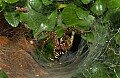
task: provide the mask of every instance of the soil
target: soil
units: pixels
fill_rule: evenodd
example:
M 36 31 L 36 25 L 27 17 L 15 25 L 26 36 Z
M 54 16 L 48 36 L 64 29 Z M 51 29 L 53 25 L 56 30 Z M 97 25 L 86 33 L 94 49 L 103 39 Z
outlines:
M 15 28 L 10 26 L 6 21 L 3 15 L 3 13 L 0 13 L 0 70 L 5 72 L 9 78 L 43 78 L 47 75 L 49 74 L 43 69 L 43 68 L 39 66 L 35 60 L 34 60 L 30 54 L 32 52 L 34 52 L 34 46 L 31 44 L 30 43 L 31 38 L 32 40 L 31 30 L 25 27 L 24 24 L 20 24 L 17 28 L 16 26 Z

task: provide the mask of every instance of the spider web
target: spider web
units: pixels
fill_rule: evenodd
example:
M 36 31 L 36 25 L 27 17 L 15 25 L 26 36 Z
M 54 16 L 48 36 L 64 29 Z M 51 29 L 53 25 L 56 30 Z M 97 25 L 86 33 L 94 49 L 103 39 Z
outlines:
M 102 52 L 105 47 L 107 40 L 107 38 L 109 34 L 108 29 L 109 31 L 109 27 L 106 25 L 102 25 L 98 23 L 95 22 L 92 26 L 93 26 L 93 28 L 94 40 L 92 44 L 83 39 L 81 39 L 80 43 L 78 47 L 79 47 L 78 51 L 74 52 L 74 53 L 69 55 L 68 60 L 58 64 L 55 64 L 50 61 L 41 61 L 40 59 L 36 61 L 40 64 L 39 65 L 44 67 L 47 72 L 49 72 L 50 76 L 45 77 L 48 78 L 46 77 L 52 78 L 73 78 L 71 77 L 79 78 L 84 77 L 82 78 L 89 76 L 87 75 L 86 74 L 86 70 L 89 74 L 90 71 L 87 69 L 91 68 L 88 66 L 91 65 L 97 60 L 99 60 L 98 56 L 99 57 L 103 54 Z M 32 54 L 35 59 L 39 58 L 35 56 L 35 54 Z M 41 58 L 43 58 L 42 56 L 41 54 Z
M 68 60 L 63 62 L 60 64 L 55 64 L 49 61 L 45 62 L 46 61 L 41 61 L 40 59 L 36 61 L 40 64 L 39 65 L 44 67 L 47 72 L 49 72 L 50 76 L 47 77 L 52 78 L 70 78 L 74 77 L 73 78 L 90 77 L 89 75 L 88 77 L 88 73 L 90 73 L 90 70 L 89 70 L 92 66 L 91 67 L 92 63 L 94 66 L 94 62 L 97 60 L 101 60 L 98 58 L 103 55 L 105 52 L 106 54 L 106 48 L 109 48 L 105 46 L 109 46 L 108 45 L 108 44 L 106 45 L 106 44 L 108 37 L 109 33 L 108 30 L 109 32 L 109 27 L 106 25 L 102 25 L 98 23 L 94 23 L 93 26 L 93 28 L 94 40 L 92 44 L 83 39 L 81 41 L 78 47 L 79 47 L 78 51 L 77 51 L 74 53 L 69 55 Z M 34 57 L 37 57 L 35 56 L 37 55 L 33 54 Z M 103 53 L 104 48 L 105 50 Z M 35 58 L 36 59 L 39 57 Z M 103 58 L 102 59 L 103 61 Z
M 111 23 L 103 24 L 98 23 L 95 21 L 92 25 L 92 31 L 94 36 L 94 40 L 92 44 L 83 39 L 81 41 L 78 47 L 79 47 L 78 51 L 77 51 L 74 53 L 69 55 L 68 60 L 58 64 L 55 64 L 50 61 L 45 62 L 47 61 L 36 60 L 39 64 L 39 65 L 44 67 L 45 69 L 49 74 L 50 75 L 45 77 L 48 78 L 89 78 L 96 77 L 91 75 L 91 70 L 92 72 L 97 69 L 93 67 L 96 65 L 94 65 L 96 61 L 101 63 L 100 64 L 104 67 L 102 68 L 108 71 L 108 72 L 104 74 L 108 75 L 104 77 L 112 77 L 119 78 L 119 74 L 117 68 L 118 67 L 119 69 L 119 55 L 120 49 L 119 45 L 117 45 L 113 39 L 115 38 L 115 35 L 119 33 L 119 28 L 115 34 L 110 34 L 112 33 L 117 30 L 115 29 L 110 29 Z M 35 59 L 37 59 L 36 55 L 34 54 L 32 54 Z M 111 57 L 107 55 L 109 54 L 114 58 L 109 58 Z M 101 70 L 97 72 L 101 74 Z M 109 52 L 113 51 L 112 52 L 112 53 Z M 102 18 L 97 18 L 100 19 Z M 101 68 L 96 68 L 99 69 Z M 86 47 L 87 45 L 87 49 Z

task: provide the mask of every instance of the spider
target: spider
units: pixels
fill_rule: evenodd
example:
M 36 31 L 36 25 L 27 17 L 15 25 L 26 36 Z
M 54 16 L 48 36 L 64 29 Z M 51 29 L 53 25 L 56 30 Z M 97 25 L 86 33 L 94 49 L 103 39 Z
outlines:
M 27 8 L 20 7 L 16 7 L 16 11 L 25 13 L 29 12 Z
M 50 60 L 58 62 L 61 56 L 65 54 L 66 54 L 67 57 L 69 55 L 69 51 L 72 46 L 74 38 L 75 33 L 78 32 L 80 34 L 83 32 L 79 29 L 75 29 L 76 27 L 75 26 L 71 26 L 71 27 L 66 28 L 61 38 L 57 38 L 57 36 L 56 32 L 47 31 L 43 31 L 38 35 L 36 36 L 36 40 L 38 40 L 39 36 L 42 35 L 48 34 L 49 35 L 43 42 L 42 48 L 43 46 L 44 48 L 45 43 L 50 39 L 52 39 L 54 46 L 53 55 L 54 53 L 54 58 L 49 58 Z M 71 35 L 67 34 L 70 32 L 71 32 Z

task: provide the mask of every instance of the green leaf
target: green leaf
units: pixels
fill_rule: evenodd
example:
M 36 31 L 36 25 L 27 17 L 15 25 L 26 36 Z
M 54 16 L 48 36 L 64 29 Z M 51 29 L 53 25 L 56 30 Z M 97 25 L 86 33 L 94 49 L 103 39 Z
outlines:
M 118 45 L 120 45 L 120 31 L 119 33 L 115 35 L 115 40 Z
M 87 4 L 91 2 L 93 0 L 80 0 L 85 4 Z
M 68 24 L 66 25 L 70 25 L 73 26 L 71 25 L 82 26 L 90 26 L 91 23 L 93 23 L 94 17 L 91 15 L 89 15 L 89 11 L 85 11 L 80 8 L 77 8 L 74 4 L 70 4 L 65 8 L 64 9 L 62 13 L 62 17 L 63 23 Z
M 87 15 L 89 16 L 84 20 L 88 25 L 88 26 L 92 24 L 94 22 L 95 18 L 95 17 L 91 15 Z
M 65 24 L 70 25 L 75 25 L 79 23 L 79 18 L 77 16 L 75 11 L 76 7 L 74 4 L 70 4 L 65 8 L 64 9 L 62 13 L 62 19 Z
M 108 9 L 115 9 L 120 8 L 120 0 L 105 0 L 107 1 L 107 5 Z
M 0 3 L 0 12 L 4 10 L 3 9 L 5 8 L 5 6 L 1 0 Z
M 2 1 L 0 1 L 0 5 L 3 5 Z
M 91 15 L 88 14 L 91 12 L 87 11 L 82 10 L 84 9 L 78 8 L 77 7 L 76 12 L 77 15 L 80 20 L 79 21 L 79 25 L 83 26 L 87 26 L 91 25 L 94 21 L 95 17 Z
M 49 35 L 50 34 L 45 34 L 43 35 L 39 35 L 38 40 L 44 39 L 48 37 Z M 35 36 L 34 36 L 35 38 L 37 37 Z
M 89 42 L 93 43 L 94 39 L 94 37 L 93 33 L 86 33 L 86 35 L 82 35 L 82 38 Z
M 76 11 L 76 13 L 79 19 L 84 19 L 88 17 L 89 13 L 89 11 L 84 11 L 83 9 L 79 8 L 77 8 Z
M 19 23 L 20 19 L 19 18 L 19 14 L 16 12 L 4 12 L 4 16 L 7 22 L 13 27 L 17 27 Z
M 116 74 L 115 77 L 113 78 L 116 78 L 119 77 L 117 78 L 120 78 L 120 67 L 118 65 L 115 69 L 115 72 L 114 73 Z M 116 77 L 116 76 L 117 74 L 117 76 L 118 77 Z
M 109 23 L 107 22 L 111 19 L 108 18 L 110 18 L 110 14 L 111 14 L 109 9 L 106 13 L 106 14 L 103 20 L 104 23 Z
M 54 27 L 55 27 L 57 15 L 57 11 L 56 10 L 54 11 L 48 16 L 46 20 L 45 20 L 38 26 L 40 27 L 35 30 L 35 35 L 34 33 L 35 36 L 41 32 L 45 30 L 46 31 L 53 31 Z M 44 37 L 43 36 L 43 38 L 44 38 Z
M 66 4 L 60 4 L 58 7 L 58 9 L 64 8 L 68 5 Z
M 88 71 L 89 75 L 88 78 L 105 78 L 109 78 L 107 74 L 107 70 L 105 69 L 103 64 L 99 62 L 94 62 L 92 66 L 92 68 L 91 66 L 89 70 L 91 71 Z M 96 76 L 97 76 L 98 77 L 96 77 Z
M 57 32 L 57 37 L 60 38 L 63 34 L 65 29 L 61 26 L 57 26 L 55 29 L 56 34 Z
M 91 9 L 94 14 L 98 15 L 102 15 L 106 8 L 106 1 L 104 0 L 97 0 Z
M 57 18 L 57 26 L 55 26 L 55 29 L 54 29 L 57 34 L 57 37 L 60 38 L 63 34 L 66 27 L 63 23 L 62 21 L 62 17 L 60 13 Z
M 38 35 L 40 32 L 45 31 L 53 31 L 54 27 L 56 23 L 57 11 L 56 10 L 51 13 L 50 15 L 46 16 L 40 13 L 35 11 L 32 9 L 31 8 L 29 5 L 28 9 L 29 7 L 29 12 L 27 13 L 21 13 L 20 15 L 21 21 L 23 21 L 27 23 L 29 28 L 33 30 L 34 32 L 34 36 Z
M 51 39 L 50 42 L 50 43 L 45 45 L 45 47 L 43 55 L 45 59 L 44 60 L 46 59 L 47 61 L 51 61 L 50 58 L 54 58 L 53 49 L 54 51 L 54 46 Z
M 87 28 L 91 26 L 91 25 L 94 21 L 95 17 L 91 15 L 87 15 L 89 16 L 81 20 L 79 20 L 79 23 L 77 25 L 81 27 L 82 26 L 83 27 L 87 27 Z
M 57 10 L 54 11 L 49 15 L 47 20 L 46 20 L 45 24 L 49 27 L 48 30 L 53 30 L 55 26 L 56 22 L 57 14 Z
M 120 22 L 119 24 L 120 18 L 116 18 L 119 17 L 120 17 L 120 10 L 116 11 L 116 10 L 113 12 L 112 13 L 113 9 L 112 8 L 111 14 L 110 11 L 109 12 L 110 14 L 109 19 L 109 20 L 111 24 L 111 28 L 118 29 L 120 26 Z
M 19 1 L 20 0 L 3 0 L 7 3 L 15 3 Z
M 29 2 L 30 6 L 36 11 L 39 12 L 41 12 L 42 5 L 42 1 L 40 0 L 30 0 Z
M 52 3 L 51 2 L 50 0 L 49 0 L 42 0 L 43 4 L 46 6 Z
M 115 9 L 117 8 L 114 9 L 109 9 L 106 13 L 103 21 L 104 23 L 108 23 L 109 21 L 115 24 L 114 25 L 110 25 L 114 28 L 117 26 L 114 26 L 120 24 L 118 23 L 120 19 L 120 18 L 115 18 L 120 16 L 120 8 Z
M 0 71 L 0 78 L 8 78 L 6 74 L 2 71 Z
M 47 29 L 45 28 L 47 27 L 45 27 L 43 22 L 48 19 L 47 18 L 47 17 L 42 14 L 35 11 L 31 9 L 30 8 L 28 13 L 21 13 L 20 16 L 21 21 L 25 22 L 26 24 L 27 22 L 28 27 L 33 30 L 36 31 L 35 33 L 39 32 L 38 31 L 38 29 L 41 29 L 38 34 L 42 31 Z

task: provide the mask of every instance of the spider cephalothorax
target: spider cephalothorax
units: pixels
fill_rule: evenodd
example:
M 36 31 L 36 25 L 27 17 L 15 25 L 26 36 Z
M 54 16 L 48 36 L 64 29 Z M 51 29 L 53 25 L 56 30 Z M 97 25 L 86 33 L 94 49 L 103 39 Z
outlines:
M 48 31 L 44 31 L 39 34 L 36 38 L 37 40 L 40 34 L 42 35 L 46 34 L 50 35 L 44 40 L 42 47 L 44 47 L 45 43 L 50 39 L 52 39 L 54 46 L 54 52 L 53 50 L 54 54 L 54 58 L 50 58 L 51 60 L 56 61 L 58 62 L 60 58 L 63 54 L 66 54 L 67 57 L 69 53 L 68 53 L 71 47 L 72 47 L 74 36 L 76 31 L 72 29 L 76 28 L 73 26 L 70 27 L 66 29 L 65 30 L 63 36 L 61 38 L 57 38 L 57 34 L 54 32 Z M 68 33 L 70 30 L 71 34 L 69 36 Z M 79 32 L 81 33 L 81 29 Z

